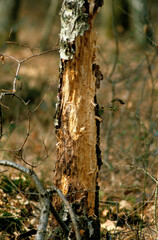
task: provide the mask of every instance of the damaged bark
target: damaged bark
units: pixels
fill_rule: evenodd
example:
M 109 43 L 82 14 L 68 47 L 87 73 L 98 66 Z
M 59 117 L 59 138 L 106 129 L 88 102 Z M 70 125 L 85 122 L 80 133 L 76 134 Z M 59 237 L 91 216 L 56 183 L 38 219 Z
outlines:
M 99 127 L 101 119 L 99 116 L 99 108 L 96 96 L 96 89 L 99 88 L 99 83 L 103 78 L 98 65 L 95 63 L 96 59 L 96 36 L 93 30 L 93 20 L 98 8 L 104 3 L 100 0 L 64 0 L 62 7 L 61 14 L 60 52 L 61 63 L 60 64 L 60 78 L 56 116 L 57 155 L 57 159 L 55 173 L 55 180 L 56 186 L 60 189 L 70 202 L 75 213 L 79 227 L 82 239 L 100 239 L 100 231 L 99 214 L 98 210 L 99 206 L 99 199 L 98 172 L 101 166 L 101 152 L 100 150 Z M 69 234 L 70 239 L 76 239 L 72 230 Z M 64 219 L 68 225 L 70 220 L 68 216 Z M 58 199 L 56 199 L 56 204 L 61 206 Z M 61 211 L 67 213 L 63 208 Z

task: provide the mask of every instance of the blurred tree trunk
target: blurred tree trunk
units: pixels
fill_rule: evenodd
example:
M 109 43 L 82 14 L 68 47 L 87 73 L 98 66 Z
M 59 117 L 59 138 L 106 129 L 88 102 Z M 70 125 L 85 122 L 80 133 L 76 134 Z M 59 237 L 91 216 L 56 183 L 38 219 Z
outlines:
M 115 22 L 118 33 L 123 34 L 130 29 L 130 20 L 128 15 L 129 15 L 130 8 L 128 0 L 113 0 L 115 1 L 110 0 L 106 0 L 104 6 L 103 5 L 102 17 L 104 20 L 104 26 L 106 31 L 106 35 L 109 37 L 113 37 L 113 21 Z M 114 9 L 114 17 L 113 15 L 112 6 Z M 114 6 L 111 5 L 113 4 Z
M 20 0 L 1 0 L 0 3 L 0 45 L 5 44 L 3 43 L 7 40 L 15 40 L 16 36 L 16 30 L 17 30 L 15 25 L 17 20 L 18 12 L 20 4 Z
M 59 0 L 51 0 L 48 9 L 45 21 L 44 28 L 42 33 L 41 44 L 41 49 L 43 50 L 48 49 L 47 44 L 48 46 L 48 41 L 50 34 L 52 30 L 53 25 L 53 21 L 55 24 L 55 19 L 57 15 L 58 9 L 61 4 L 61 1 Z
M 149 4 L 149 0 L 107 0 L 104 5 L 102 12 L 102 18 L 106 20 L 104 21 L 105 25 L 106 33 L 108 37 L 112 37 L 113 35 L 113 23 L 115 23 L 115 25 L 116 29 L 119 34 L 125 33 L 126 31 L 131 30 L 136 40 L 140 45 L 144 45 L 148 43 L 152 44 L 153 39 L 154 41 L 153 31 L 150 20 Z M 114 12 L 113 14 L 112 7 L 114 8 Z
M 130 1 L 132 12 L 132 21 L 135 38 L 140 45 L 144 45 L 147 43 L 148 43 L 152 44 L 153 38 L 154 40 L 152 25 L 151 27 L 149 8 L 149 0 L 134 0 Z
M 98 8 L 103 4 L 103 0 L 71 0 L 64 0 L 61 11 L 60 53 L 61 60 L 60 65 L 60 82 L 58 96 L 58 101 L 56 115 L 57 154 L 55 181 L 57 187 L 61 189 L 64 194 L 72 205 L 74 211 L 76 215 L 82 237 L 82 239 L 100 239 L 100 227 L 98 207 L 99 201 L 98 171 L 101 165 L 101 155 L 99 143 L 99 125 L 98 106 L 96 96 L 96 88 L 99 84 L 98 81 L 102 79 L 102 75 L 99 69 L 99 66 L 95 64 L 96 50 L 96 36 L 93 30 L 93 20 Z M 75 239 L 73 231 L 69 239 Z M 69 218 L 67 217 L 65 222 L 70 225 Z M 60 204 L 56 198 L 56 205 Z M 67 214 L 67 210 L 61 209 Z

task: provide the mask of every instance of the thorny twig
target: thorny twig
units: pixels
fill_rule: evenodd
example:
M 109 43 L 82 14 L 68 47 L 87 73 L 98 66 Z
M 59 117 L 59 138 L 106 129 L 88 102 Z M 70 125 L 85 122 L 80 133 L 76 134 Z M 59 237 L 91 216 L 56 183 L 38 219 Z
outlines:
M 1 56 L 12 59 L 13 60 L 18 63 L 17 70 L 16 69 L 16 74 L 13 81 L 13 89 L 11 90 L 6 91 L 9 93 L 9 92 L 12 93 L 16 93 L 16 83 L 19 76 L 19 73 L 21 65 L 25 62 L 35 57 L 39 57 L 39 56 L 52 52 L 60 50 L 58 49 L 51 49 L 46 51 L 45 51 L 38 54 L 34 54 L 28 57 L 21 60 L 19 60 L 16 58 L 12 56 L 10 56 L 6 54 L 0 54 L 0 56 Z M 3 93 L 3 97 L 5 93 L 5 90 L 4 92 L 2 91 L 2 93 L 0 94 L 0 98 L 1 100 L 2 96 L 1 94 Z
M 21 160 L 26 164 L 32 168 L 32 169 L 37 167 L 43 163 L 48 157 L 49 155 L 48 156 L 48 151 L 46 146 L 44 142 L 44 141 L 43 139 L 43 144 L 46 154 L 45 158 L 44 156 L 43 158 L 39 163 L 35 165 L 30 163 L 24 159 L 23 155 L 23 151 L 22 150 L 24 145 L 23 144 L 22 148 L 21 148 L 17 151 L 20 152 L 20 156 L 18 156 L 16 155 L 17 158 Z
M 4 62 L 4 57 L 8 58 L 18 63 L 15 76 L 13 82 L 13 86 L 12 90 L 7 90 L 1 89 L 0 92 L 0 102 L 4 96 L 10 95 L 17 98 L 18 99 L 24 104 L 27 109 L 28 123 L 28 127 L 26 136 L 23 143 L 22 144 L 18 149 L 14 150 L 10 150 L 8 151 L 15 152 L 20 152 L 21 158 L 25 163 L 33 168 L 34 168 L 40 165 L 48 156 L 48 151 L 43 141 L 43 143 L 46 154 L 47 152 L 46 157 L 45 157 L 36 165 L 29 164 L 23 157 L 22 154 L 22 150 L 28 139 L 30 134 L 30 111 L 28 108 L 28 103 L 30 102 L 25 102 L 20 96 L 16 95 L 16 83 L 18 78 L 19 80 L 19 73 L 21 65 L 32 58 L 40 56 L 51 52 L 59 50 L 57 49 L 52 49 L 45 51 L 38 54 L 34 54 L 28 57 L 21 60 L 18 59 L 12 56 L 11 56 L 4 54 L 0 54 L 0 55 L 3 59 Z M 1 105 L 3 104 L 0 104 L 0 140 L 3 134 L 2 116 Z M 51 84 L 47 90 L 43 98 L 36 108 L 31 112 L 33 112 L 37 110 L 44 100 L 49 90 L 52 85 L 52 82 Z M 5 150 L 3 151 L 7 151 L 9 150 Z
M 48 156 L 48 151 L 46 146 L 44 142 L 44 141 L 43 139 L 43 144 L 46 154 L 45 158 L 44 156 L 43 158 L 38 164 L 34 165 L 29 163 L 24 159 L 23 154 L 23 149 L 30 135 L 30 113 L 28 109 L 27 109 L 28 113 L 27 111 L 28 121 L 28 127 L 27 131 L 26 136 L 22 144 L 18 149 L 12 150 L 8 150 L 4 149 L 3 151 L 16 152 L 20 153 L 20 156 L 16 155 L 16 159 L 17 158 L 23 161 L 24 163 L 33 168 L 35 168 L 41 164 L 47 159 L 49 155 Z M 26 104 L 25 101 L 20 97 L 15 94 L 14 96 L 17 97 L 20 101 L 24 103 L 27 108 L 27 102 Z M 11 95 L 13 94 L 7 93 L 7 95 Z M 2 124 L 0 125 L 1 127 L 2 129 Z M 1 108 L 1 104 L 0 106 Z

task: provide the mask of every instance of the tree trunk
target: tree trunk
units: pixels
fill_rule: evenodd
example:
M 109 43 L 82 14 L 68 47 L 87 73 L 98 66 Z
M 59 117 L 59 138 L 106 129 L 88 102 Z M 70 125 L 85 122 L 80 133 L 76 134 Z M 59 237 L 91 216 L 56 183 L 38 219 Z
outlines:
M 147 0 L 132 0 L 130 3 L 131 5 L 133 21 L 133 25 L 135 37 L 137 41 L 140 45 L 144 46 L 147 44 L 145 43 L 150 43 L 152 46 L 154 39 L 154 35 L 150 20 L 149 3 L 149 1 Z
M 128 15 L 130 14 L 129 3 L 129 1 L 127 0 L 106 0 L 104 6 L 103 5 L 102 18 L 105 26 L 104 26 L 106 34 L 109 37 L 114 37 L 113 28 L 113 24 L 115 24 L 115 27 L 118 33 L 119 34 L 123 34 L 127 32 L 130 28 L 130 20 Z
M 61 59 L 60 68 L 60 79 L 56 117 L 57 152 L 56 172 L 55 177 L 56 186 L 59 187 L 72 205 L 74 211 L 76 215 L 82 237 L 82 239 L 100 239 L 100 229 L 98 209 L 99 204 L 98 193 L 99 189 L 98 184 L 98 171 L 101 165 L 101 157 L 99 143 L 99 127 L 100 119 L 98 113 L 98 106 L 96 98 L 96 90 L 102 77 L 99 66 L 95 64 L 96 52 L 96 36 L 92 29 L 93 27 L 93 20 L 98 8 L 102 5 L 103 1 L 89 0 L 64 0 L 61 12 L 60 55 Z M 73 230 L 70 239 L 73 239 Z M 59 200 L 56 200 L 58 205 Z M 69 224 L 67 217 L 67 224 Z
M 17 16 L 18 18 L 18 13 L 20 5 L 20 0 L 1 0 L 0 3 L 0 48 L 2 44 L 3 45 L 6 40 L 15 40 L 16 38 L 16 34 L 17 30 L 15 24 L 16 26 Z
M 48 49 L 48 42 L 52 29 L 54 23 L 55 25 L 55 20 L 58 10 L 60 4 L 61 6 L 61 1 L 59 0 L 51 0 L 50 2 L 50 6 L 48 8 L 47 15 L 46 17 L 43 31 L 40 46 L 41 44 L 41 49 L 44 50 Z

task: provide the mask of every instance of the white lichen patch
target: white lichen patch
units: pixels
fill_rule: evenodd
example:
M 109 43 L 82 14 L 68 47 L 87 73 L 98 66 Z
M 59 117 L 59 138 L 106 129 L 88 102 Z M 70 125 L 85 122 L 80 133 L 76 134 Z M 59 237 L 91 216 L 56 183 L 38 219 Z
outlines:
M 63 3 L 60 15 L 61 15 L 61 23 L 60 42 L 60 57 L 65 60 L 72 59 L 74 54 L 75 50 L 73 46 L 73 43 L 77 36 L 83 36 L 85 31 L 89 29 L 89 25 L 86 20 L 88 19 L 88 15 L 85 11 L 84 5 L 85 1 L 83 0 L 77 1 L 79 0 L 64 0 Z

